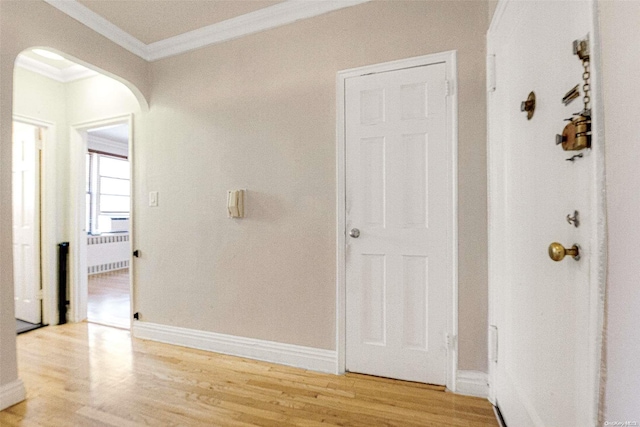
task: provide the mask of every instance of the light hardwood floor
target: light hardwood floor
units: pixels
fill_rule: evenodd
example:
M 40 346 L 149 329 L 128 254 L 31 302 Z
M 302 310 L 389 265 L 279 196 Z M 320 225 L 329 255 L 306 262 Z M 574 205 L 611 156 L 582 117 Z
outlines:
M 88 279 L 88 294 L 87 317 L 90 322 L 122 328 L 129 329 L 130 325 L 130 296 L 129 269 L 124 269 L 105 273 L 90 275 Z
M 129 331 L 94 324 L 81 323 L 46 327 L 18 337 L 19 371 L 27 389 L 27 401 L 0 412 L 0 426 L 118 426 L 320 426 L 443 426 L 480 427 L 497 425 L 490 404 L 484 399 L 460 396 L 445 392 L 439 387 L 352 374 L 341 376 L 316 373 L 294 368 L 130 338 Z

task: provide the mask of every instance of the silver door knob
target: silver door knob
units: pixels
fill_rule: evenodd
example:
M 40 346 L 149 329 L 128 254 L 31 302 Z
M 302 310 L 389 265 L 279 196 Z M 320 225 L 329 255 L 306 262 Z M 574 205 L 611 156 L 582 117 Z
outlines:
M 356 228 L 353 228 L 349 233 L 350 237 L 354 238 L 358 238 L 360 235 L 360 230 Z

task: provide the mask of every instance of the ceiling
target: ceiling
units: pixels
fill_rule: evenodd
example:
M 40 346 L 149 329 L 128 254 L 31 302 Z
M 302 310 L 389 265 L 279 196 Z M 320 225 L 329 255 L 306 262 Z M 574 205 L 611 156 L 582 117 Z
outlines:
M 19 55 L 16 61 L 16 66 L 35 72 L 47 77 L 63 83 L 71 82 L 80 79 L 95 76 L 96 72 L 74 62 L 64 59 L 58 60 L 46 58 L 33 52 L 32 50 L 26 50 Z
M 65 59 L 59 60 L 46 58 L 35 53 L 30 50 L 28 50 L 21 53 L 20 56 L 26 57 L 32 60 L 37 61 L 60 70 L 65 70 L 69 68 L 77 65 L 76 63 Z
M 224 42 L 337 10 L 365 3 L 372 0 L 152 0 L 42 0 L 131 52 L 148 61 L 153 61 L 172 56 L 213 44 Z
M 128 124 L 120 124 L 116 125 L 111 125 L 87 131 L 91 135 L 106 139 L 123 144 L 128 144 L 129 134 L 129 128 Z
M 230 19 L 274 5 L 283 1 L 251 0 L 104 0 L 78 0 L 78 2 L 117 26 L 145 44 L 149 44 Z
M 372 0 L 43 0 L 54 7 L 145 60 L 153 61 L 274 28 L 304 19 L 367 2 Z M 42 57 L 30 51 L 25 51 L 18 58 L 16 65 L 62 82 L 68 82 L 95 75 L 93 71 L 67 60 L 58 61 Z

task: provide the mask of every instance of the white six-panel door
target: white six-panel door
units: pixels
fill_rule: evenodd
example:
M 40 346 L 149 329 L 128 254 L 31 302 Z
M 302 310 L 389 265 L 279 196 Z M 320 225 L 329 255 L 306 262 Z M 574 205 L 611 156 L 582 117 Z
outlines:
M 446 133 L 446 67 L 444 63 L 430 65 L 347 78 L 345 82 L 346 182 L 346 230 L 358 229 L 360 237 L 346 236 L 346 369 L 350 371 L 427 383 L 446 384 L 447 350 L 445 343 L 452 278 L 451 259 L 452 221 L 451 180 L 450 174 L 451 152 Z
M 40 323 L 42 312 L 40 296 L 41 282 L 40 247 L 40 150 L 39 129 L 31 125 L 14 122 L 13 127 L 13 242 L 14 268 L 14 285 L 16 318 L 33 323 Z

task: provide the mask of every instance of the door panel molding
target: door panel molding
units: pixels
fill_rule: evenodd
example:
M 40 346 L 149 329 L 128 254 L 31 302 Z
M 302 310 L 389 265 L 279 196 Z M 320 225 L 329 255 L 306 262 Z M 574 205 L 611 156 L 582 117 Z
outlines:
M 457 347 L 458 323 L 458 240 L 457 218 L 458 212 L 457 175 L 458 115 L 457 84 L 457 51 L 449 51 L 351 69 L 338 72 L 336 83 L 337 90 L 336 127 L 336 221 L 336 344 L 337 356 L 336 373 L 340 374 L 346 371 L 346 205 L 346 174 L 345 87 L 346 79 L 372 73 L 379 73 L 442 63 L 445 64 L 445 72 L 447 84 L 446 111 L 446 140 L 449 145 L 450 161 L 448 167 L 449 190 L 452 206 L 452 228 L 449 241 L 452 264 L 450 291 L 450 303 L 448 308 L 447 335 L 448 348 L 446 378 L 446 385 L 448 389 L 455 392 L 458 360 Z

